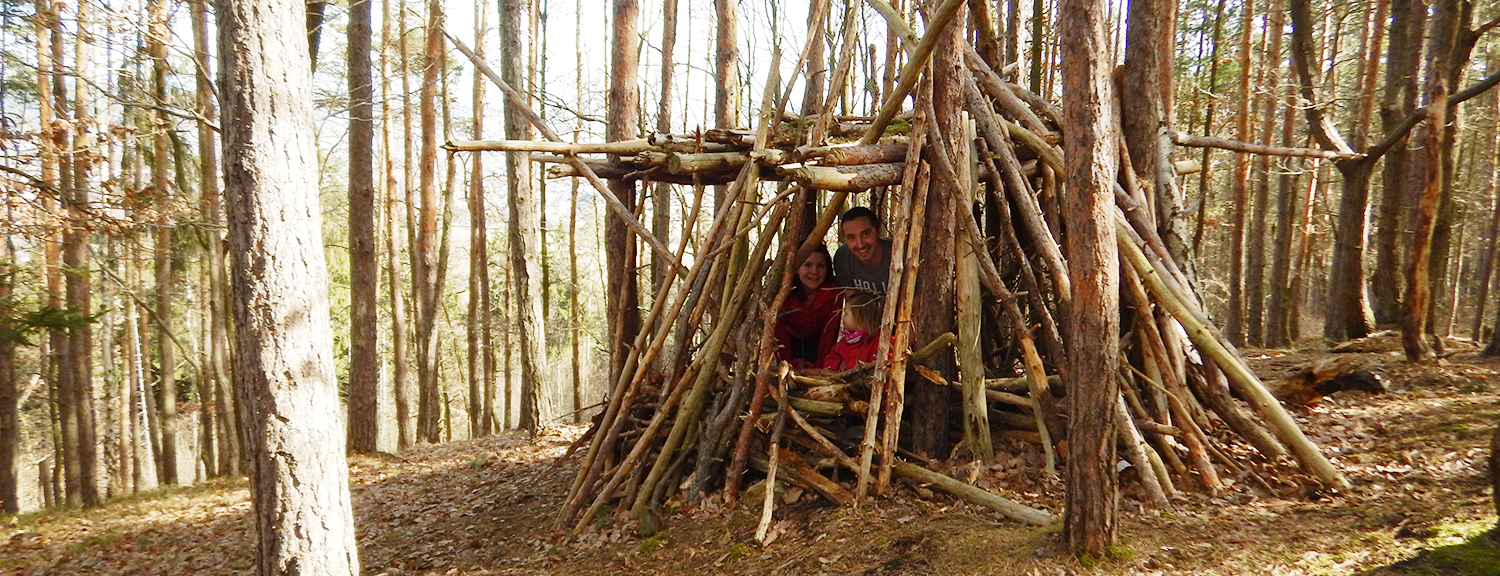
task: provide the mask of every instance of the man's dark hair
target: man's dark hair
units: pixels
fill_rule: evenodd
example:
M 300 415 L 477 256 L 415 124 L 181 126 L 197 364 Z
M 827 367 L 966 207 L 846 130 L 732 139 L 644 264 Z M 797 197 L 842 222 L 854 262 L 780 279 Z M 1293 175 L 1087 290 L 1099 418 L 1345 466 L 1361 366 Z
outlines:
M 857 219 L 862 218 L 866 218 L 877 231 L 881 229 L 881 221 L 875 212 L 868 207 L 860 206 L 855 206 L 844 212 L 840 217 L 840 226 Z

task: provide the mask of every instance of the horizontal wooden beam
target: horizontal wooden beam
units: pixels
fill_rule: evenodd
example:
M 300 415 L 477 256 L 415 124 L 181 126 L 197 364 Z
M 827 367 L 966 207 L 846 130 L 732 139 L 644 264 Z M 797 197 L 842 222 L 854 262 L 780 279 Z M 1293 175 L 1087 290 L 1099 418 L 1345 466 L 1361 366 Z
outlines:
M 1273 146 L 1245 142 L 1217 137 L 1193 135 L 1176 131 L 1173 135 L 1173 142 L 1180 146 L 1204 148 L 1214 148 L 1246 153 L 1276 156 L 1319 158 L 1335 160 L 1355 160 L 1365 157 L 1361 153 L 1346 153 L 1330 150 Z
M 451 141 L 445 144 L 443 148 L 453 151 L 463 151 L 467 152 L 484 151 L 538 152 L 556 154 L 608 154 L 631 155 L 655 149 L 653 145 L 644 138 L 624 141 L 595 143 L 575 143 L 544 141 L 514 140 L 481 140 Z

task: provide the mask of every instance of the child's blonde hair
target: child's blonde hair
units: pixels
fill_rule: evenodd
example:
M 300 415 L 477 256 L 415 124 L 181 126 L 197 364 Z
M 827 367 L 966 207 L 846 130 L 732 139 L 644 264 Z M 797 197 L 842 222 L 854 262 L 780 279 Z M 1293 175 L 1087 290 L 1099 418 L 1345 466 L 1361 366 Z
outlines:
M 859 324 L 861 329 L 868 331 L 872 331 L 879 327 L 882 319 L 883 305 L 883 299 L 880 295 L 867 291 L 854 289 L 847 292 L 844 298 L 845 314 L 851 314 L 855 322 Z

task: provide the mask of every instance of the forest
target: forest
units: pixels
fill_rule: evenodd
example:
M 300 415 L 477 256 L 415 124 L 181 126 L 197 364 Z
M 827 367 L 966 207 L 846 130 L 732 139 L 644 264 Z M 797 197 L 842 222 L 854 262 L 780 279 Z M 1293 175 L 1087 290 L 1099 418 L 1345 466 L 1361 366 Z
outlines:
M 71 514 L 128 516 L 144 502 L 207 521 L 202 541 L 237 541 L 221 562 L 193 552 L 161 573 L 591 573 L 601 569 L 671 573 L 719 569 L 774 571 L 1197 573 L 1231 558 L 1234 549 L 1184 552 L 1171 538 L 1231 531 L 1247 550 L 1278 537 L 1195 523 L 1285 515 L 1303 519 L 1282 533 L 1352 531 L 1364 539 L 1291 552 L 1276 573 L 1398 574 L 1454 544 L 1478 559 L 1443 575 L 1500 571 L 1500 538 L 1491 539 L 1500 489 L 1500 331 L 1495 279 L 1500 211 L 1500 4 L 1479 0 L 680 0 L 312 1 L 38 0 L 0 3 L 0 199 L 0 521 L 8 522 L 2 573 L 129 572 L 107 552 L 156 537 L 124 527 L 94 535 Z M 886 525 L 893 546 L 858 562 L 827 542 L 852 538 L 832 513 Z M 488 494 L 489 524 L 405 525 L 467 494 Z M 1015 547 L 1041 565 L 1011 564 L 905 550 L 938 540 L 950 549 Z M 445 555 L 411 543 L 503 534 Z M 235 500 L 237 522 L 203 510 Z M 535 554 L 494 544 L 523 536 Z M 713 567 L 664 561 L 705 554 Z M 1378 518 L 1337 525 L 1356 508 Z

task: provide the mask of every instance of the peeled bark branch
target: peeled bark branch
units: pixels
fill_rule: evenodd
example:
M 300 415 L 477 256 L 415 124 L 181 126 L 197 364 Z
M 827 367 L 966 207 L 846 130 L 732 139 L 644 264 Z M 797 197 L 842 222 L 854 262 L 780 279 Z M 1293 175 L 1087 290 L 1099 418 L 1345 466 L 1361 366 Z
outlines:
M 1173 142 L 1181 146 L 1204 148 L 1215 148 L 1240 152 L 1277 156 L 1319 158 L 1338 160 L 1356 160 L 1364 158 L 1364 154 L 1350 152 L 1346 153 L 1332 150 L 1283 147 L 1244 142 L 1225 138 L 1193 135 L 1182 132 L 1174 132 Z

